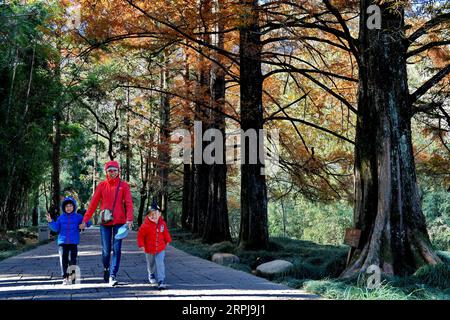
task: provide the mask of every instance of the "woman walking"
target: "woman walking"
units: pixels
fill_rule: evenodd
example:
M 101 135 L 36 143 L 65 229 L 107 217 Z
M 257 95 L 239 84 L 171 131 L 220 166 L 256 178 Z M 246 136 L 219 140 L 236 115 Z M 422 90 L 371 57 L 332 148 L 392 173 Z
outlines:
M 96 189 L 82 223 L 79 227 L 84 228 L 86 222 L 90 220 L 101 200 L 101 217 L 102 223 L 100 227 L 101 234 L 102 248 L 103 276 L 105 282 L 109 282 L 110 286 L 114 286 L 118 283 L 116 279 L 120 264 L 122 239 L 114 239 L 120 227 L 126 224 L 131 231 L 133 220 L 133 204 L 129 185 L 119 177 L 119 163 L 115 161 L 110 161 L 105 164 L 106 180 L 102 181 Z M 113 253 L 111 262 L 111 248 Z

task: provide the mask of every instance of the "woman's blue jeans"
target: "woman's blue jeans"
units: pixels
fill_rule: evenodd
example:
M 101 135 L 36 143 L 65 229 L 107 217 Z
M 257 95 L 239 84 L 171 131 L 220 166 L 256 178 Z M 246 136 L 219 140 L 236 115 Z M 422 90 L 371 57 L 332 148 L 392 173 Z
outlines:
M 121 257 L 121 250 L 122 240 L 115 239 L 114 236 L 117 234 L 118 230 L 123 225 L 105 226 L 101 225 L 100 227 L 102 244 L 102 259 L 104 268 L 110 269 L 110 277 L 116 277 L 119 268 Z M 111 248 L 113 251 L 112 262 L 111 259 Z

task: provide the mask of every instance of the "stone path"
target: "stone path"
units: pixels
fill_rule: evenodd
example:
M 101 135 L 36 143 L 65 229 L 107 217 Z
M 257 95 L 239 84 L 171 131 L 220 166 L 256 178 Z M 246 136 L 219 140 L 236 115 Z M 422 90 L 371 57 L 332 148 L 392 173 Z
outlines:
M 55 242 L 47 244 L 0 262 L 0 299 L 31 299 L 35 300 L 48 299 L 62 300 L 73 299 L 77 300 L 108 299 L 125 299 L 129 300 L 152 299 L 174 299 L 191 300 L 206 299 L 210 300 L 237 299 L 255 300 L 276 299 L 318 299 L 319 297 L 299 290 L 295 290 L 285 286 L 270 282 L 262 278 L 213 263 L 188 254 L 171 246 L 167 247 L 166 258 L 166 278 L 169 289 L 160 291 L 148 284 L 144 255 L 138 249 L 136 245 L 136 232 L 131 233 L 123 242 L 121 266 L 118 275 L 119 285 L 113 288 L 103 282 L 101 258 L 100 233 L 97 228 L 91 228 L 82 233 L 79 248 L 78 264 L 81 270 L 81 284 L 63 286 L 60 274 L 58 251 Z

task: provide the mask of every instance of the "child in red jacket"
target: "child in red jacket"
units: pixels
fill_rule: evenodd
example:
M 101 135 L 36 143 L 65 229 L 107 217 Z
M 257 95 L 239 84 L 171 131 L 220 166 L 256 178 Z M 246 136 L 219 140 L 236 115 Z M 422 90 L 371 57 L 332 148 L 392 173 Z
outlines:
M 172 240 L 167 227 L 166 223 L 162 217 L 159 208 L 155 202 L 153 202 L 149 213 L 146 217 L 144 222 L 139 229 L 137 237 L 138 247 L 142 249 L 146 257 L 148 276 L 151 284 L 158 282 L 158 289 L 166 289 L 165 276 L 165 264 L 164 266 L 165 251 L 166 247 Z

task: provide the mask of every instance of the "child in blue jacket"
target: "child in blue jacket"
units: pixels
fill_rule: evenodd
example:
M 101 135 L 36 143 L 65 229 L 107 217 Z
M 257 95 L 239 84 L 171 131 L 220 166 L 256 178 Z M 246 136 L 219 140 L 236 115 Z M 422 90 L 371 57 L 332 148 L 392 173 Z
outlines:
M 79 225 L 82 224 L 83 216 L 80 214 L 76 213 L 77 207 L 77 203 L 75 199 L 71 197 L 66 197 L 61 204 L 62 214 L 58 217 L 56 222 L 52 220 L 51 216 L 47 213 L 47 220 L 50 229 L 58 233 L 58 238 L 57 242 L 62 250 L 62 252 L 63 285 L 69 284 L 69 274 L 66 272 L 69 265 L 69 252 L 70 254 L 70 265 L 76 265 L 76 261 L 78 252 L 78 246 L 80 239 L 80 234 Z M 92 225 L 89 221 L 87 225 L 88 226 Z

